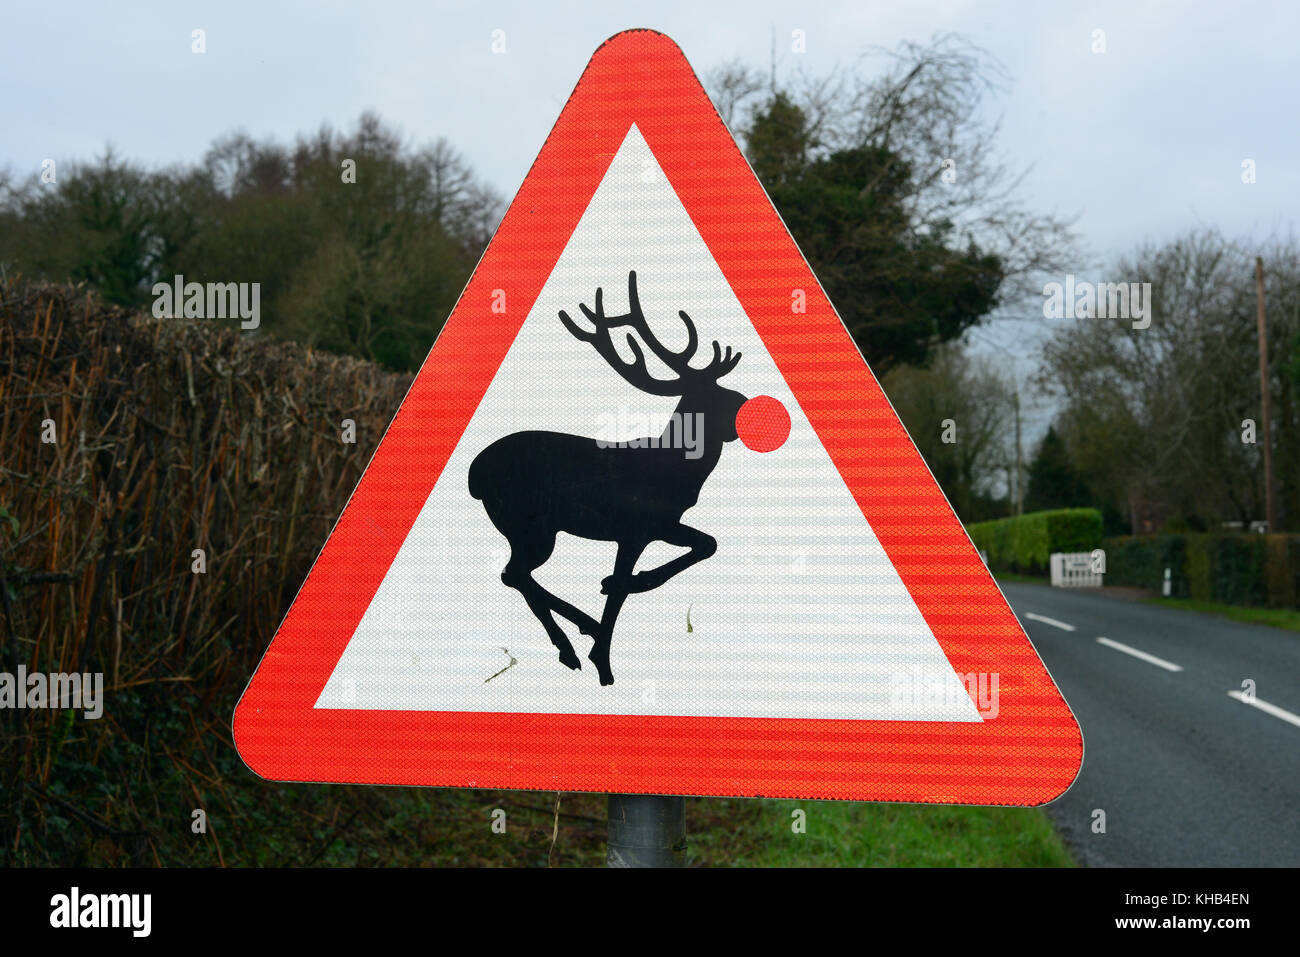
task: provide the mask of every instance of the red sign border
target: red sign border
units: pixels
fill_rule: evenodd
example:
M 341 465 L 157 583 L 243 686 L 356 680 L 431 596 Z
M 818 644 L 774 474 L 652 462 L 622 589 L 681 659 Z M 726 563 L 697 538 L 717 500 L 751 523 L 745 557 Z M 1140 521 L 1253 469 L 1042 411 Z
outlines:
M 675 42 L 652 30 L 616 34 L 596 51 L 414 382 L 235 710 L 232 732 L 240 755 L 257 775 L 285 781 L 1039 806 L 1065 792 L 1082 764 L 1083 741 L 1077 723 L 804 259 Z M 316 709 L 315 703 L 632 123 L 636 123 L 958 675 L 997 673 L 998 711 L 979 723 Z M 791 322 L 793 291 L 803 290 L 807 312 Z M 503 290 L 508 308 L 504 315 L 489 308 Z

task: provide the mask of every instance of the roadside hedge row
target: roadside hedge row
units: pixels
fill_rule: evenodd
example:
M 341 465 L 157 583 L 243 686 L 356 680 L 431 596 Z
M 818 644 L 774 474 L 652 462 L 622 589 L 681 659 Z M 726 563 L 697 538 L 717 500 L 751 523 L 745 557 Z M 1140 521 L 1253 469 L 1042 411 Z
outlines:
M 1170 570 L 1171 596 L 1238 605 L 1295 608 L 1300 597 L 1300 535 L 1235 533 L 1133 536 L 1107 539 L 1104 543 L 1106 554 L 1106 583 L 1161 590 L 1166 567 Z
M 1049 556 L 1054 552 L 1088 552 L 1102 546 L 1102 517 L 1099 510 L 1091 508 L 1074 508 L 1034 512 L 1014 517 L 969 525 L 967 529 L 976 546 L 986 553 L 989 567 L 994 571 L 1011 571 L 1023 573 L 1045 573 L 1049 566 Z

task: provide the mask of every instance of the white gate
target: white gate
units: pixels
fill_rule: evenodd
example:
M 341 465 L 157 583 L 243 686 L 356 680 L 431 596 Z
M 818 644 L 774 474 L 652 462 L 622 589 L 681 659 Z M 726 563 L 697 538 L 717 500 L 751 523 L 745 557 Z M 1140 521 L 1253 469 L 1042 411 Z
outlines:
M 1051 585 L 1055 587 L 1100 587 L 1103 583 L 1103 573 L 1093 571 L 1092 553 L 1081 552 L 1077 553 L 1051 553 L 1050 558 Z

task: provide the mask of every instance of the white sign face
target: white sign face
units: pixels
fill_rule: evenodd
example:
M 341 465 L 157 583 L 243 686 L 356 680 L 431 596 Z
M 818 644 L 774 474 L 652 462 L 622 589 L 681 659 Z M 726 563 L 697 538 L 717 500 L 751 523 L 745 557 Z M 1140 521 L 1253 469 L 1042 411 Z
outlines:
M 420 711 L 760 717 L 979 722 L 981 717 L 637 127 L 632 126 L 326 685 L 315 708 Z M 630 312 L 632 272 L 648 324 L 665 348 L 679 352 L 688 344 L 682 309 L 699 329 L 695 369 L 708 365 L 714 341 L 742 356 L 719 383 L 745 397 L 772 396 L 790 415 L 789 439 L 766 453 L 729 440 L 681 522 L 717 540 L 716 551 L 649 590 L 626 596 L 609 647 L 611 685 L 587 656 L 593 639 L 557 614 L 582 668 L 566 667 L 522 592 L 501 579 L 513 548 L 469 486 L 471 464 L 504 436 L 534 430 L 615 442 L 662 432 L 679 399 L 638 389 L 559 318 L 561 310 L 588 331 L 580 305 L 593 308 L 598 287 L 610 317 Z M 548 593 L 599 620 L 605 600 L 600 584 L 614 569 L 616 544 L 559 531 L 552 553 L 533 575 Z M 635 567 L 643 573 L 688 552 L 658 540 L 645 549 Z M 678 430 L 684 462 L 703 457 L 704 437 L 688 423 Z M 662 382 L 674 375 L 643 347 L 649 372 Z M 612 337 L 622 363 L 637 361 L 622 331 Z M 636 448 L 609 448 L 604 454 L 637 459 Z M 517 483 L 529 481 L 521 463 Z

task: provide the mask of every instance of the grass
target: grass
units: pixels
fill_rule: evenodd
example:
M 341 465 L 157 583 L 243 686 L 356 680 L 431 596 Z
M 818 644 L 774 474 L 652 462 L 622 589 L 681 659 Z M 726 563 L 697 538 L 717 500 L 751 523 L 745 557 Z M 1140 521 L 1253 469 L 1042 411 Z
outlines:
M 836 802 L 692 798 L 687 800 L 688 865 L 699 867 L 985 866 L 1070 867 L 1073 861 L 1043 812 L 1035 809 L 950 807 Z M 504 791 L 439 791 L 440 825 L 424 828 L 428 866 L 533 866 L 558 866 L 602 866 L 604 862 L 605 795 L 566 794 L 561 797 L 558 834 L 552 851 L 555 795 Z M 491 824 L 494 809 L 506 811 L 506 833 L 494 833 Z M 805 811 L 805 833 L 794 833 L 794 810 Z
M 1266 608 L 1230 605 L 1186 598 L 1155 597 L 1143 599 L 1146 603 L 1158 604 L 1170 607 L 1216 615 L 1240 622 L 1264 625 L 1294 631 L 1300 631 L 1300 610 L 1285 608 Z
M 19 860 L 28 864 L 73 863 L 82 866 L 602 867 L 605 861 L 606 795 L 560 794 L 558 829 L 555 792 L 283 784 L 255 779 L 227 746 L 214 753 L 210 776 L 186 776 L 157 754 L 146 757 L 148 788 L 113 787 L 116 777 L 137 764 L 119 753 L 117 765 L 91 766 L 82 753 L 94 747 L 93 734 L 71 738 L 59 756 L 59 773 L 49 788 L 29 795 Z M 1043 811 L 1035 809 L 807 801 L 687 798 L 688 865 L 698 867 L 844 867 L 877 866 L 1045 867 L 1072 866 L 1072 860 Z M 138 839 L 106 826 L 118 802 L 142 802 L 126 820 L 142 830 Z M 101 796 L 80 815 L 69 812 L 69 797 L 90 786 Z M 207 809 L 209 831 L 197 836 L 190 832 L 189 807 Z M 179 740 L 166 708 L 157 708 L 161 720 L 154 729 L 160 739 Z M 795 833 L 795 810 L 803 811 L 801 833 Z M 168 809 L 186 809 L 179 819 Z
M 1042 810 L 1015 808 L 989 808 L 835 802 L 701 800 L 688 807 L 688 825 L 693 863 L 701 866 L 813 867 L 872 866 L 1069 867 L 1074 863 Z M 794 834 L 792 813 L 799 808 L 806 813 L 806 833 Z

